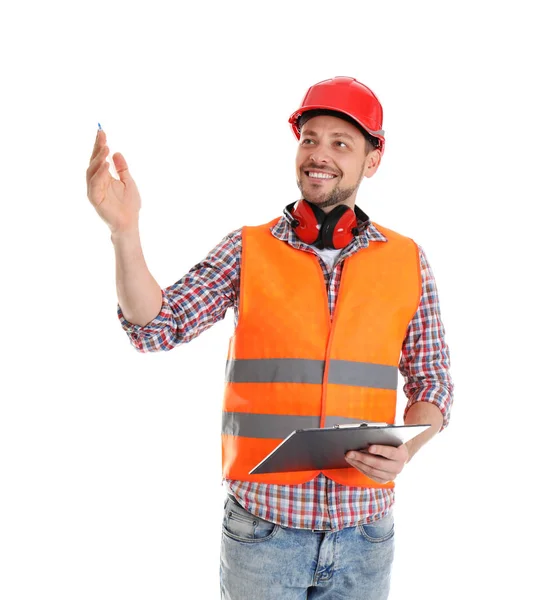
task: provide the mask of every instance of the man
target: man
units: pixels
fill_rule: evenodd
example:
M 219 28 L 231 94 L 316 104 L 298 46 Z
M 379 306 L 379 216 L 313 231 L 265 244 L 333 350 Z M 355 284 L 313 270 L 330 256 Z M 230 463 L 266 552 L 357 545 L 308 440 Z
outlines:
M 124 158 L 118 152 L 113 157 L 120 181 L 113 179 L 107 170 L 105 132 L 99 132 L 87 174 L 88 198 L 111 229 L 117 268 L 118 316 L 134 347 L 141 352 L 167 350 L 192 339 L 224 316 L 227 308 L 234 307 L 236 328 L 229 350 L 224 397 L 222 433 L 223 475 L 229 494 L 225 504 L 220 570 L 222 599 L 254 599 L 355 598 L 373 600 L 388 597 L 394 540 L 394 481 L 417 450 L 448 423 L 452 398 L 449 350 L 445 340 L 434 279 L 423 251 L 413 240 L 373 223 L 354 203 L 361 180 L 377 172 L 385 146 L 382 106 L 371 90 L 352 78 L 338 77 L 313 85 L 289 120 L 299 142 L 296 159 L 296 176 L 302 199 L 285 207 L 284 216 L 257 227 L 244 227 L 227 235 L 201 263 L 173 285 L 162 291 L 145 266 L 138 230 L 139 195 Z M 334 423 L 367 420 L 395 423 L 397 368 L 405 378 L 404 391 L 408 399 L 404 415 L 405 424 L 432 424 L 429 429 L 401 447 L 371 446 L 368 451 L 347 453 L 348 468 L 251 476 L 248 472 L 300 423 L 326 427 Z

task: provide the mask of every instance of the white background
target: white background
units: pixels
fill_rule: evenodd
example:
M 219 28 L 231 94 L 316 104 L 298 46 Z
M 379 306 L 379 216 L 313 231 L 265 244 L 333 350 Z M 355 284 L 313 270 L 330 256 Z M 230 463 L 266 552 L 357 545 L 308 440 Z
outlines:
M 122 151 L 143 198 L 140 219 L 143 248 L 148 267 L 162 288 L 172 284 L 234 228 L 268 221 L 299 196 L 294 177 L 295 141 L 286 122 L 311 84 L 336 75 L 354 76 L 372 88 L 383 103 L 387 150 L 377 175 L 362 184 L 356 201 L 374 221 L 414 238 L 424 248 L 436 277 L 456 388 L 451 425 L 421 450 L 397 481 L 396 552 L 390 599 L 529 597 L 533 551 L 533 481 L 534 357 L 533 234 L 535 109 L 533 31 L 526 2 L 309 2 L 273 4 L 252 2 L 168 2 L 14 3 L 0 14 L 2 132 L 1 165 L 2 338 L 0 428 L 0 597 L 4 600 L 219 598 L 219 560 L 223 491 L 220 480 L 220 431 L 224 365 L 233 314 L 187 345 L 166 353 L 140 354 L 132 348 L 116 317 L 114 255 L 108 229 L 87 200 L 85 176 L 99 121 L 107 133 L 111 151 Z M 195 433 L 201 422 L 206 434 Z

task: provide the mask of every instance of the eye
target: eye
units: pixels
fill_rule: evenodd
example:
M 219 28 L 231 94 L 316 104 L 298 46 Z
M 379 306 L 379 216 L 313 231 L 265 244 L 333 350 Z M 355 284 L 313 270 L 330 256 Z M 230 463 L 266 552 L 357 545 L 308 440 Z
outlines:
M 300 145 L 309 145 L 313 143 L 314 143 L 312 139 L 308 138 L 304 138 L 300 143 L 302 144 Z
M 334 143 L 341 146 L 338 147 L 347 147 L 347 144 L 341 141 L 337 141 Z

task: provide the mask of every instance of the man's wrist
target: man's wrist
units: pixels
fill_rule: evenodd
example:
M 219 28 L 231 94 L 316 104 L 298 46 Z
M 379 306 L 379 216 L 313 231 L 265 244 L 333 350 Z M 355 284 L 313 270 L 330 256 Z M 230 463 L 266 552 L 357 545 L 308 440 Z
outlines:
M 443 425 L 443 415 L 440 409 L 436 405 L 429 402 L 419 401 L 412 405 L 408 410 L 403 422 L 407 425 L 430 424 L 431 426 L 425 431 L 405 443 L 408 449 L 409 457 L 408 462 L 412 459 L 416 452 L 426 443 L 440 431 Z
M 137 225 L 129 228 L 128 229 L 111 231 L 110 238 L 113 244 L 114 243 L 132 240 L 138 241 L 140 237 L 139 228 Z

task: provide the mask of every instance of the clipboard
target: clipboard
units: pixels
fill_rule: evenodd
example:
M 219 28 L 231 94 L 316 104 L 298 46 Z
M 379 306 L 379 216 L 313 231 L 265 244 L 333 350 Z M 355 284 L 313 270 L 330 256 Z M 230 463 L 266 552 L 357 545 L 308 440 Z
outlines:
M 295 430 L 286 438 L 269 454 L 248 473 L 255 474 L 347 468 L 351 467 L 345 458 L 345 454 L 351 450 L 363 450 L 372 444 L 393 446 L 397 447 L 413 438 L 430 427 L 430 424 L 416 425 L 389 425 L 384 423 L 363 422 L 347 425 L 336 425 L 326 428 L 312 428 Z

